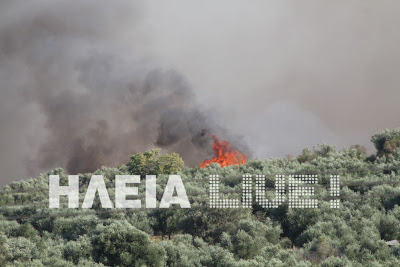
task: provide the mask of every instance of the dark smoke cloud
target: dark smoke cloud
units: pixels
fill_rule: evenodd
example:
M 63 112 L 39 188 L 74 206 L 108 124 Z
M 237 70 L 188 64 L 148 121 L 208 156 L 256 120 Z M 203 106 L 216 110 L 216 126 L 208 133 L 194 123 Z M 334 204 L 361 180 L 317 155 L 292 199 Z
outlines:
M 192 89 L 184 77 L 175 71 L 158 66 L 155 60 L 141 55 L 145 49 L 139 47 L 149 41 L 146 35 L 140 29 L 141 5 L 134 5 L 121 1 L 110 3 L 106 1 L 86 1 L 83 6 L 66 1 L 43 2 L 28 9 L 21 3 L 10 11 L 16 12 L 17 18 L 6 18 L 0 28 L 1 128 L 0 140 L 7 143 L 1 153 L 2 185 L 12 180 L 20 178 L 12 175 L 35 175 L 40 171 L 62 166 L 72 173 L 93 171 L 103 165 L 112 166 L 127 162 L 130 154 L 157 147 L 180 153 L 186 163 L 193 166 L 210 156 L 211 138 L 201 133 L 206 129 L 212 132 L 227 136 L 222 127 L 218 126 L 215 116 L 208 116 L 196 100 Z M 129 34 L 129 50 L 120 39 Z M 16 153 L 7 162 L 10 153 Z M 24 144 L 27 140 L 31 145 Z M 15 165 L 7 166 L 10 162 Z
M 59 166 L 67 168 L 73 173 L 94 169 L 101 165 L 116 165 L 127 161 L 130 154 L 156 147 L 180 153 L 188 164 L 197 164 L 209 156 L 210 140 L 208 133 L 214 133 L 254 156 L 267 157 L 301 153 L 301 148 L 321 143 L 336 144 L 340 147 L 361 143 L 374 152 L 368 137 L 381 129 L 399 127 L 400 100 L 400 61 L 399 0 L 275 1 L 205 0 L 196 2 L 183 0 L 157 1 L 80 1 L 50 0 L 34 1 L 2 0 L 0 4 L 0 155 L 1 185 Z

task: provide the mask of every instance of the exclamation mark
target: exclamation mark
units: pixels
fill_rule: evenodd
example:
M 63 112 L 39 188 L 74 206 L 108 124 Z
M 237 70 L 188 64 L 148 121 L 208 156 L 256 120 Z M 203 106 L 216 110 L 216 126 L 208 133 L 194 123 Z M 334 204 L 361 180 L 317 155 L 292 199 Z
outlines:
M 340 190 L 339 192 L 340 186 L 339 181 L 340 183 L 340 179 L 339 175 L 331 175 L 330 178 L 330 196 L 333 197 L 338 197 L 340 194 Z M 340 200 L 341 199 L 334 199 L 330 200 L 330 208 L 339 208 Z

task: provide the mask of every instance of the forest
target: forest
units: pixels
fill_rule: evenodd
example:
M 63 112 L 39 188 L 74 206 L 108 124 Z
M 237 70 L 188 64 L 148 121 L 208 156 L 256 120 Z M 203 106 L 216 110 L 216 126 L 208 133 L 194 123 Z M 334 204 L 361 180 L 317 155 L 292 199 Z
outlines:
M 115 199 L 115 175 L 140 174 L 143 178 L 148 174 L 157 175 L 156 197 L 158 207 L 170 174 L 181 175 L 192 208 L 185 209 L 173 204 L 169 209 L 152 208 L 118 209 L 102 209 L 97 194 L 92 209 L 69 209 L 67 196 L 60 196 L 60 209 L 49 209 L 49 175 L 59 175 L 61 185 L 67 185 L 68 173 L 59 167 L 36 177 L 11 183 L 0 190 L 0 266 L 222 266 L 400 266 L 400 246 L 385 243 L 394 240 L 400 240 L 400 129 L 382 131 L 372 136 L 371 140 L 377 151 L 368 156 L 364 147 L 356 145 L 338 150 L 335 146 L 323 144 L 310 148 L 305 148 L 299 156 L 266 159 L 250 158 L 245 164 L 225 166 L 213 163 L 203 167 L 187 168 L 178 153 L 164 154 L 158 149 L 135 154 L 127 158 L 127 163 L 116 167 L 102 167 L 92 173 L 79 174 L 79 196 L 82 203 L 92 175 L 103 175 L 110 199 Z M 266 199 L 275 198 L 275 174 L 305 174 L 319 176 L 314 198 L 318 200 L 318 208 L 290 208 L 287 200 L 276 208 L 264 208 L 253 198 L 250 208 L 211 208 L 209 197 L 209 176 L 217 174 L 220 178 L 219 190 L 221 198 L 242 199 L 242 175 L 265 175 Z M 340 176 L 339 208 L 331 208 L 330 175 Z M 138 188 L 138 197 L 145 203 L 145 185 L 143 181 Z M 250 186 L 255 187 L 255 179 Z M 288 186 L 288 179 L 283 182 Z

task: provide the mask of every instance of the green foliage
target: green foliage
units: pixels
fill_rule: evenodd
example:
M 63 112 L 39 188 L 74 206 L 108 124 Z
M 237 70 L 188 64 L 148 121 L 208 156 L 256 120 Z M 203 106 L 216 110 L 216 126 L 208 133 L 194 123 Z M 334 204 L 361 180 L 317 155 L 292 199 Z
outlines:
M 2 233 L 0 233 L 0 266 L 5 266 L 7 262 L 9 262 L 11 259 L 11 254 L 8 249 L 7 245 L 8 241 L 7 236 Z
M 90 238 L 86 235 L 84 235 L 79 237 L 77 241 L 70 241 L 65 244 L 64 251 L 64 255 L 63 255 L 65 259 L 74 263 L 74 264 L 78 264 L 81 260 L 83 260 L 87 259 L 91 257 L 92 250 L 92 246 Z
M 139 153 L 135 154 L 130 157 L 130 162 L 127 164 L 128 170 L 131 174 L 144 176 L 147 175 L 172 174 L 175 174 L 179 172 L 183 169 L 184 165 L 182 158 L 176 153 L 160 155 L 160 149 L 154 149 L 143 153 Z
M 171 238 L 171 234 L 179 232 L 178 231 L 179 227 L 179 220 L 181 219 L 183 211 L 181 210 L 154 210 L 151 215 L 153 219 L 152 223 L 152 227 L 156 233 L 161 234 L 163 240 L 164 236 L 168 235 L 169 239 Z
M 93 231 L 99 220 L 96 216 L 88 215 L 76 217 L 69 217 L 63 218 L 65 217 L 56 218 L 53 223 L 53 227 L 52 231 L 53 233 L 61 236 L 67 240 L 76 240 L 81 236 L 85 234 L 91 235 Z
M 318 266 L 323 267 L 344 267 L 351 266 L 351 260 L 350 262 L 347 258 L 343 258 L 332 256 L 327 258 Z
M 238 222 L 237 228 L 235 229 L 231 235 L 224 234 L 223 239 L 220 244 L 232 252 L 240 259 L 251 259 L 258 255 L 264 246 L 268 243 L 275 244 L 279 242 L 281 232 L 282 232 L 279 226 L 273 226 L 271 221 L 269 219 L 264 223 L 254 220 L 245 219 Z
M 331 154 L 337 151 L 335 146 L 325 145 L 324 143 L 323 145 L 319 145 L 315 147 L 314 147 L 312 151 L 308 148 L 304 148 L 302 154 L 296 158 L 301 163 L 310 162 L 315 159 L 319 157 L 327 157 Z
M 400 129 L 396 129 L 391 131 L 386 129 L 386 130 L 374 135 L 371 137 L 371 141 L 374 145 L 377 151 L 377 155 L 380 156 L 392 154 L 394 153 L 396 149 L 400 147 Z
M 180 221 L 180 229 L 182 229 L 184 233 L 187 233 L 195 236 L 200 237 L 207 241 L 213 243 L 219 243 L 223 232 L 231 232 L 235 230 L 239 221 L 246 218 L 250 217 L 250 210 L 242 209 L 211 209 L 205 210 L 191 209 L 184 215 Z
M 92 241 L 93 249 L 93 256 L 96 261 L 111 266 L 141 266 L 145 265 L 152 266 L 162 266 L 164 261 L 164 250 L 152 243 L 146 233 L 142 232 L 126 222 L 117 222 L 106 226 L 98 225 Z
M 23 237 L 19 237 L 17 238 L 12 238 L 8 239 L 7 245 L 8 249 L 9 259 L 11 261 L 19 261 L 23 262 L 30 261 L 33 259 L 36 252 L 36 247 L 34 243 L 33 243 L 29 240 Z
M 25 223 L 25 224 L 18 226 L 20 227 L 16 230 L 15 235 L 19 237 L 24 237 L 31 240 L 35 240 L 36 239 L 38 235 L 38 231 L 29 223 Z
M 132 155 L 129 163 L 116 168 L 102 167 L 92 174 L 103 175 L 111 198 L 115 195 L 113 187 L 115 174 L 157 174 L 157 198 L 160 199 L 169 174 L 180 173 L 192 207 L 191 209 L 107 210 L 98 210 L 89 215 L 83 209 L 67 209 L 64 202 L 61 209 L 49 209 L 46 204 L 48 200 L 48 174 L 60 174 L 62 184 L 67 183 L 67 175 L 63 169 L 57 169 L 40 175 L 36 178 L 12 183 L 0 190 L 0 266 L 185 266 L 400 266 L 400 248 L 386 246 L 385 241 L 400 239 L 400 168 L 399 129 L 392 131 L 385 131 L 373 136 L 372 140 L 378 151 L 375 159 L 367 158 L 363 147 L 358 145 L 338 150 L 334 146 L 320 145 L 310 149 L 306 148 L 296 159 L 278 158 L 265 160 L 256 158 L 251 159 L 244 166 L 230 166 L 222 168 L 217 164 L 212 164 L 206 168 L 184 168 L 182 159 L 176 153 L 160 155 L 160 149 Z M 287 202 L 275 209 L 265 209 L 255 202 L 251 208 L 223 209 L 208 208 L 208 175 L 233 178 L 220 180 L 220 193 L 223 198 L 240 199 L 242 190 L 241 176 L 245 174 L 266 174 L 266 187 L 275 186 L 275 173 L 319 174 L 319 186 L 316 190 L 316 197 L 319 201 L 319 209 L 290 209 Z M 329 174 L 339 172 L 342 186 L 340 193 L 340 209 L 331 209 L 329 205 Z M 86 173 L 80 180 L 80 200 L 84 197 L 92 173 Z M 275 197 L 275 191 L 267 191 L 266 196 L 269 200 Z M 144 183 L 140 183 L 138 192 L 144 192 Z M 93 206 L 98 207 L 98 199 Z M 12 216 L 21 217 L 15 220 Z
M 307 250 L 306 254 L 306 258 L 310 260 L 310 261 L 314 263 L 318 263 L 330 257 L 337 257 L 339 254 L 339 250 L 338 248 L 331 239 L 325 236 L 322 236 L 317 239 L 315 239 L 306 245 Z

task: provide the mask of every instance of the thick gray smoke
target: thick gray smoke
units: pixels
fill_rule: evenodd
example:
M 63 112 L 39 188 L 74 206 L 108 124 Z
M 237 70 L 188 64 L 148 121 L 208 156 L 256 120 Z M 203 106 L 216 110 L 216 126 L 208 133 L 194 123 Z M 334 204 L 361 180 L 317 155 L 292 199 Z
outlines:
M 194 165 L 209 157 L 210 141 L 206 133 L 213 132 L 247 152 L 240 139 L 250 148 L 251 155 L 266 157 L 300 153 L 303 147 L 321 143 L 336 144 L 340 147 L 360 143 L 373 152 L 368 137 L 381 129 L 399 127 L 400 100 L 400 60 L 399 1 L 346 0 L 330 1 L 247 1 L 231 0 L 194 2 L 177 0 L 165 1 L 67 1 L 55 0 L 29 1 L 5 0 L 0 2 L 0 186 L 11 181 L 37 175 L 41 171 L 60 166 L 68 169 L 71 173 L 92 170 L 102 165 L 114 165 L 126 162 L 130 154 L 157 147 L 180 153 L 188 165 Z
M 336 144 L 339 148 L 359 143 L 367 147 L 369 153 L 375 152 L 369 140 L 371 135 L 386 128 L 392 129 L 400 126 L 400 106 L 397 102 L 400 98 L 400 33 L 398 29 L 400 1 L 349 0 L 323 1 L 316 0 L 292 1 L 207 1 L 196 2 L 180 0 L 152 4 L 148 16 L 153 23 L 152 27 L 153 39 L 157 46 L 157 56 L 172 65 L 186 76 L 196 88 L 201 88 L 201 101 L 217 109 L 232 132 L 241 133 L 256 156 L 267 157 L 283 156 L 290 153 L 297 154 L 306 146 L 311 146 L 321 143 Z
M 192 89 L 184 77 L 175 71 L 159 67 L 156 61 L 143 56 L 144 49 L 139 47 L 149 41 L 145 33 L 140 33 L 141 6 L 120 2 L 90 1 L 77 5 L 66 1 L 53 3 L 49 1 L 38 5 L 25 6 L 21 3 L 4 14 L 0 29 L 1 121 L 2 130 L 0 139 L 4 144 L 0 160 L 3 184 L 17 173 L 21 175 L 35 175 L 40 171 L 62 166 L 72 173 L 92 171 L 104 164 L 110 166 L 128 162 L 130 154 L 158 147 L 179 153 L 188 165 L 196 165 L 211 155 L 211 139 L 204 131 L 228 136 L 221 126 L 217 126 L 217 117 L 208 115 L 197 102 Z M 122 40 L 126 35 L 132 35 L 127 48 Z

